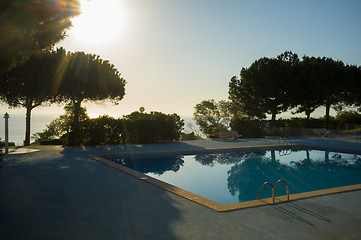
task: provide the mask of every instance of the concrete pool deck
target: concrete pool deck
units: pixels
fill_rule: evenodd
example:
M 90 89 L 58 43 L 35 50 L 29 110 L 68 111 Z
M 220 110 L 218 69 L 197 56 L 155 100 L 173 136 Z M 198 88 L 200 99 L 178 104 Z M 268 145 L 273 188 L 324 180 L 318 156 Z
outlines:
M 59 146 L 30 147 L 40 151 L 7 155 L 0 164 L 0 220 L 1 239 L 242 239 L 359 239 L 361 235 L 361 190 L 310 198 L 284 203 L 220 213 L 163 190 L 88 158 L 87 154 L 99 154 L 127 152 L 174 151 L 217 148 L 227 148 L 262 145 L 278 145 L 278 139 L 242 139 L 237 141 L 225 141 L 211 140 L 125 146 L 78 148 L 63 148 Z M 293 143 L 308 144 L 348 149 L 361 150 L 361 143 L 350 139 L 299 138 L 290 140 Z

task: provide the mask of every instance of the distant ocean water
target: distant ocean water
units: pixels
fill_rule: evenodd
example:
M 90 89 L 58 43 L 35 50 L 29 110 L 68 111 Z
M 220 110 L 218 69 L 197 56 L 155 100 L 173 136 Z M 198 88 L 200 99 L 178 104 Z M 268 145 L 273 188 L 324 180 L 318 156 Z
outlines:
M 17 145 L 22 145 L 25 138 L 25 114 L 10 114 L 9 123 L 9 142 L 13 142 Z M 55 119 L 60 115 L 48 114 L 33 114 L 31 118 L 31 136 L 36 133 L 43 131 L 50 122 Z M 200 134 L 199 127 L 195 123 L 191 116 L 181 116 L 185 123 L 184 132 L 189 133 L 193 131 L 197 134 Z M 3 118 L 4 114 L 0 114 L 0 137 L 2 141 L 5 139 L 5 119 Z
M 25 138 L 25 114 L 10 114 L 9 123 L 9 142 L 13 142 L 17 145 L 22 145 Z M 33 114 L 31 118 L 31 137 L 35 133 L 43 131 L 49 123 L 53 120 L 58 117 L 58 115 L 50 114 Z M 5 119 L 3 118 L 4 114 L 1 114 L 0 119 L 0 135 L 2 142 L 5 138 Z

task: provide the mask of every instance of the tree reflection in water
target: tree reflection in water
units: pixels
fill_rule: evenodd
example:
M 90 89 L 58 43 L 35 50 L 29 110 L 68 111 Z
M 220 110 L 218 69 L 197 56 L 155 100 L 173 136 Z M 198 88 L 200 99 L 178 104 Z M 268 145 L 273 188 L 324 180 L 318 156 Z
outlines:
M 229 191 L 234 197 L 237 193 L 239 201 L 243 201 L 254 200 L 258 194 L 264 182 L 270 182 L 274 185 L 279 179 L 285 179 L 288 183 L 290 187 L 290 194 L 302 192 L 355 184 L 360 183 L 361 157 L 358 155 L 333 153 L 310 150 L 298 150 L 284 149 L 282 150 L 273 150 L 258 152 L 240 152 L 220 153 L 196 155 L 194 159 L 204 165 L 212 167 L 218 164 L 227 164 L 231 166 L 227 177 Z M 271 192 L 271 188 L 265 188 L 260 198 L 270 197 Z M 286 188 L 280 185 L 276 192 L 277 195 L 286 195 Z M 292 158 L 292 161 L 286 162 L 282 160 L 288 157 Z M 296 152 L 305 152 L 301 154 L 290 155 Z M 311 153 L 315 155 L 312 160 Z
M 290 188 L 290 194 L 317 190 L 335 187 L 357 184 L 361 183 L 361 155 L 348 154 L 317 150 L 297 149 L 293 150 L 289 149 L 276 150 L 272 150 L 253 152 L 241 152 L 237 151 L 203 154 L 190 155 L 185 162 L 183 155 L 149 156 L 143 159 L 139 156 L 131 158 L 120 158 L 116 161 L 127 167 L 134 169 L 143 173 L 153 173 L 160 176 L 166 172 L 178 172 L 179 176 L 171 179 L 181 181 L 181 183 L 174 182 L 173 185 L 180 186 L 184 185 L 191 186 L 196 194 L 199 189 L 203 192 L 208 188 L 212 196 L 217 196 L 217 189 L 222 186 L 222 192 L 236 197 L 241 201 L 255 200 L 264 182 L 269 182 L 274 185 L 280 179 L 286 180 Z M 277 196 L 286 195 L 286 187 L 280 184 L 276 192 Z M 266 187 L 259 198 L 265 198 L 269 197 L 271 193 L 271 188 Z M 190 172 L 184 171 L 179 171 L 182 166 L 187 166 Z
M 223 153 L 219 153 L 203 154 L 195 155 L 195 160 L 203 165 L 212 167 L 216 164 L 228 164 L 238 163 L 241 159 L 242 156 L 248 153 L 242 152 L 221 152 Z
M 166 157 L 141 158 L 119 158 L 116 162 L 120 163 L 126 167 L 136 170 L 143 173 L 153 173 L 158 175 L 162 175 L 164 172 L 169 171 L 177 172 L 184 163 L 183 157 L 181 156 L 168 156 Z
M 269 182 L 274 185 L 279 179 L 284 179 L 288 182 L 290 189 L 290 194 L 349 185 L 360 183 L 361 164 L 361 160 L 360 156 L 354 155 L 343 155 L 333 152 L 330 160 L 328 151 L 324 154 L 328 156 L 323 159 L 311 159 L 309 150 L 303 150 L 305 153 L 305 159 L 295 159 L 287 164 L 280 161 L 281 156 L 279 151 L 277 159 L 275 151 L 271 151 L 270 157 L 266 157 L 264 153 L 256 153 L 246 158 L 242 161 L 232 166 L 228 173 L 228 188 L 232 195 L 238 194 L 239 201 L 244 201 L 249 200 L 252 196 L 256 197 L 264 182 Z M 276 195 L 286 195 L 286 187 L 277 188 Z M 271 189 L 267 189 L 261 196 L 261 198 L 270 197 Z

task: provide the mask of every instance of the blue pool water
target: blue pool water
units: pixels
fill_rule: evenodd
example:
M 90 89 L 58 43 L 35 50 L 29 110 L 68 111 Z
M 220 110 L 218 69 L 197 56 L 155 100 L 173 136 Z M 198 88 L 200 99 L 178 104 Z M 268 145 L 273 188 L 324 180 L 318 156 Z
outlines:
M 113 161 L 146 174 L 152 177 L 223 204 L 255 200 L 264 182 L 268 181 L 274 185 L 280 179 L 284 179 L 288 182 L 291 194 L 357 184 L 361 184 L 361 155 L 322 150 L 296 148 L 292 150 L 268 150 L 252 152 L 236 151 L 216 153 L 207 153 L 187 155 L 159 155 L 116 157 Z M 276 192 L 277 196 L 286 195 L 286 187 L 281 183 Z M 270 188 L 266 187 L 260 198 L 266 198 L 270 196 L 271 192 Z

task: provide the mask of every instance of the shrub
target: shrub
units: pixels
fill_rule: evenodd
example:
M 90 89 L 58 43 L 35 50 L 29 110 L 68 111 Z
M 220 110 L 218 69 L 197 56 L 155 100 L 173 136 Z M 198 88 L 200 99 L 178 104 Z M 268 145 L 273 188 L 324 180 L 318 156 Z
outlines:
M 344 111 L 337 113 L 336 118 L 338 121 L 339 119 L 340 124 L 344 124 L 348 123 L 360 125 L 361 123 L 361 114 L 355 111 Z
M 232 120 L 231 125 L 232 130 L 236 131 L 244 137 L 246 138 L 257 137 L 263 137 L 265 136 L 264 127 L 264 123 L 260 120 L 247 118 L 245 117 L 243 118 L 237 118 Z
M 40 145 L 62 145 L 63 143 L 64 142 L 60 139 L 43 139 L 45 140 L 41 140 L 39 141 Z
M 145 113 L 133 112 L 132 114 L 125 116 L 121 119 L 117 119 L 104 115 L 94 119 L 84 118 L 79 124 L 80 130 L 80 144 L 87 145 L 113 144 L 116 143 L 148 143 L 158 141 L 165 141 L 178 140 L 184 125 L 184 121 L 176 114 L 166 114 L 158 112 Z M 58 144 L 69 145 L 69 139 L 71 132 L 69 129 L 72 119 L 62 115 L 57 119 L 50 123 L 43 132 L 35 134 L 35 138 L 42 144 Z
M 0 147 L 4 147 L 5 145 L 5 141 L 0 141 Z M 15 143 L 14 142 L 10 142 L 9 141 L 8 146 L 15 146 Z
M 176 114 L 166 114 L 158 112 L 144 113 L 134 112 L 129 115 L 125 116 L 124 117 L 121 122 L 123 129 L 124 134 L 123 138 L 126 142 L 133 143 L 148 143 L 158 141 L 167 141 L 178 140 L 184 125 L 184 121 Z

